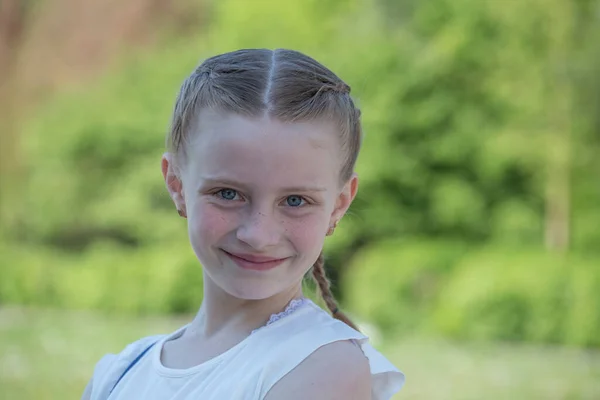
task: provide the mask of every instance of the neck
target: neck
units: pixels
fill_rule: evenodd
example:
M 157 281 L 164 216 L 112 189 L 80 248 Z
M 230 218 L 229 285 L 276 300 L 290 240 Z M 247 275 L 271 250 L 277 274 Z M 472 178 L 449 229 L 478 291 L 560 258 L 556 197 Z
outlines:
M 204 272 L 204 297 L 201 307 L 184 335 L 200 335 L 204 337 L 210 337 L 225 330 L 238 332 L 245 335 L 262 326 L 266 323 L 271 315 L 283 311 L 290 301 L 303 296 L 301 282 L 292 287 L 271 297 L 258 300 L 247 300 L 238 298 L 226 292 L 213 282 L 208 275 Z

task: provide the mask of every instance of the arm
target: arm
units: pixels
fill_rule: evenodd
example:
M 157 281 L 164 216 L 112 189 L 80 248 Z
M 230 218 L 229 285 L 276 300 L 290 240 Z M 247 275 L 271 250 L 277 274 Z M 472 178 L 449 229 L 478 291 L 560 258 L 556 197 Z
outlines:
M 371 373 L 368 359 L 363 354 L 361 349 L 350 341 L 338 341 L 324 346 L 318 349 L 272 387 L 266 396 L 264 400 L 371 400 Z

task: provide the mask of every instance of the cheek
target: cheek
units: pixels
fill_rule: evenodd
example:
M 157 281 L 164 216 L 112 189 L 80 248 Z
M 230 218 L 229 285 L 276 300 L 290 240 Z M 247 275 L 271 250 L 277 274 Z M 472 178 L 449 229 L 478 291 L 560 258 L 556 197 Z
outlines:
M 317 253 L 321 250 L 327 228 L 327 220 L 318 214 L 304 217 L 287 221 L 285 225 L 286 236 L 293 242 L 295 248 L 301 252 L 306 252 L 310 254 Z
M 208 204 L 199 203 L 194 209 L 189 225 L 190 231 L 190 235 L 196 243 L 207 244 L 211 244 L 220 238 L 232 229 L 235 225 L 235 221 L 231 214 L 217 208 Z

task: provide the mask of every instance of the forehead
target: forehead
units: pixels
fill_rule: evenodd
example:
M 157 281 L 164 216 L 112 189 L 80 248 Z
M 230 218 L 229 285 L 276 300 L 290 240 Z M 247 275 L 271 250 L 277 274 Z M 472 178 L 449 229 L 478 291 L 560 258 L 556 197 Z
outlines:
M 186 148 L 189 172 L 193 174 L 195 179 L 222 177 L 254 185 L 272 186 L 296 184 L 301 185 L 328 185 L 337 182 L 341 165 L 340 145 L 336 126 L 333 122 L 323 121 L 293 122 L 281 122 L 268 117 L 250 118 L 233 114 L 223 114 L 210 110 L 203 110 L 200 114 L 189 144 Z

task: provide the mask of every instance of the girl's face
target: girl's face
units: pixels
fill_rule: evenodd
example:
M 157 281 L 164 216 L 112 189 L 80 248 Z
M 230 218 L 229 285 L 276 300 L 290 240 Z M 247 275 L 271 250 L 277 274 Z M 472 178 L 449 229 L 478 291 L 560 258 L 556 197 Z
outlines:
M 266 117 L 252 119 L 237 115 L 204 110 L 199 117 L 197 127 L 186 147 L 186 162 L 181 171 L 181 180 L 167 179 L 170 192 L 178 208 L 186 210 L 188 220 L 188 232 L 193 249 L 204 269 L 206 277 L 232 296 L 250 300 L 263 299 L 300 285 L 302 278 L 316 260 L 323 247 L 324 239 L 331 224 L 339 220 L 350 206 L 357 189 L 357 176 L 353 177 L 342 186 L 338 180 L 343 156 L 340 150 L 339 135 L 333 123 L 319 122 L 283 123 Z M 163 160 L 163 172 L 168 161 L 168 157 Z

